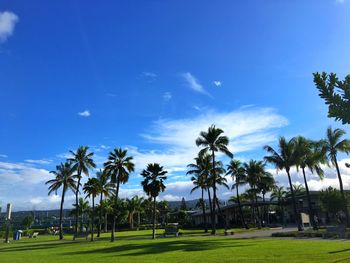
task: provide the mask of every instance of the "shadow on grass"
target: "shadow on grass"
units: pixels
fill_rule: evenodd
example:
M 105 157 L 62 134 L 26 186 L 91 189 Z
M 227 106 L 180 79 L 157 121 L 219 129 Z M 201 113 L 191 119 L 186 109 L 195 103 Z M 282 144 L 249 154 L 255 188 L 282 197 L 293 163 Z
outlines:
M 244 247 L 249 246 L 254 246 L 255 242 L 242 244 L 241 242 L 225 242 L 217 239 L 213 240 L 190 240 L 174 239 L 170 241 L 165 241 L 159 242 L 151 240 L 147 243 L 137 244 L 128 244 L 118 245 L 118 244 L 107 247 L 82 251 L 77 251 L 65 253 L 61 253 L 64 255 L 74 255 L 105 254 L 103 255 L 114 253 L 120 256 L 138 256 L 148 254 L 156 254 L 177 251 L 187 252 L 202 251 L 214 250 L 220 248 Z
M 27 242 L 20 243 L 15 246 L 12 244 L 8 246 L 4 246 L 0 248 L 0 252 L 14 252 L 23 251 L 34 250 L 51 249 L 55 249 L 62 246 L 66 245 L 83 243 L 84 242 L 76 241 L 60 241 L 56 240 L 58 241 L 42 241 L 38 243 L 34 244 L 32 243 L 28 244 Z
M 350 251 L 350 248 L 349 248 L 347 249 L 346 249 L 335 251 L 328 252 L 329 254 L 333 254 L 345 252 Z

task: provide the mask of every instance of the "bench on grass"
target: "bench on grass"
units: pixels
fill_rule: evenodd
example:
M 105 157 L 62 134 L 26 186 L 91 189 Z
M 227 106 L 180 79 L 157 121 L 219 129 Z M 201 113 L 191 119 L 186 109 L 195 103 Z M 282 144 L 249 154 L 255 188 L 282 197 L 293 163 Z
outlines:
M 39 234 L 39 232 L 34 232 L 28 237 L 31 238 L 36 238 Z
M 179 235 L 179 230 L 177 224 L 173 224 L 165 226 L 164 237 L 166 237 L 168 235 L 175 235 L 177 238 Z
M 230 235 L 234 235 L 234 231 L 229 229 L 228 229 L 224 231 L 224 234 L 225 236 Z

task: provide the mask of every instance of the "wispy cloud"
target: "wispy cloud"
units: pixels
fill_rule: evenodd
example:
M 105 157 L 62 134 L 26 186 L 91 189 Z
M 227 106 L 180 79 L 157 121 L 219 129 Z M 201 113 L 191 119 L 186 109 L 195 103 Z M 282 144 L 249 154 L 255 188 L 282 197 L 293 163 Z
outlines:
M 223 86 L 222 85 L 222 82 L 218 80 L 216 80 L 212 82 L 214 86 L 219 87 Z
M 26 160 L 25 161 L 25 162 L 35 164 L 41 164 L 43 165 L 52 163 L 54 161 L 47 159 L 40 159 L 38 160 L 28 159 Z
M 0 154 L 0 158 L 6 158 L 9 157 L 5 154 Z
M 288 125 L 288 120 L 284 117 L 278 114 L 274 109 L 268 108 L 246 108 L 229 112 L 201 111 L 200 115 L 192 118 L 180 119 L 163 119 L 155 121 L 149 132 L 140 135 L 148 141 L 148 143 L 154 143 L 157 150 L 143 150 L 134 146 L 128 146 L 129 152 L 134 158 L 137 171 L 141 170 L 149 163 L 154 162 L 158 162 L 164 165 L 169 172 L 169 180 L 171 181 L 173 177 L 180 175 L 186 171 L 186 165 L 191 162 L 198 152 L 198 148 L 195 144 L 195 140 L 198 136 L 201 130 L 205 130 L 213 123 L 224 130 L 230 141 L 230 148 L 234 154 L 251 151 L 257 149 L 261 150 L 263 145 L 277 140 L 279 128 Z
M 106 96 L 111 97 L 115 97 L 118 96 L 114 93 L 106 93 Z
M 163 99 L 166 103 L 167 102 L 172 99 L 172 95 L 171 92 L 165 92 L 163 95 Z
M 89 117 L 91 114 L 89 110 L 84 110 L 86 111 L 78 112 L 78 115 L 84 117 Z
M 15 27 L 15 26 L 19 19 L 17 15 L 12 12 L 6 11 L 2 12 L 0 12 L 0 42 L 4 42 L 13 34 Z
M 342 4 L 346 2 L 345 0 L 336 0 L 336 3 Z
M 204 88 L 199 82 L 190 72 L 186 72 L 181 75 L 184 79 L 185 80 L 188 87 L 193 90 L 200 93 L 204 94 L 208 96 L 211 96 L 211 94 L 207 92 Z

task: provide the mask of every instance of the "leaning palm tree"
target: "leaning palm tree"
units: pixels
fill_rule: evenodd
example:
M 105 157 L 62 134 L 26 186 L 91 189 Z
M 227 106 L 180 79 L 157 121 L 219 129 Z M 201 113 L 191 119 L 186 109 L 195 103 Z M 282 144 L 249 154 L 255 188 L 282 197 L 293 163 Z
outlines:
M 146 169 L 141 172 L 141 174 L 144 178 L 144 179 L 141 183 L 146 194 L 152 198 L 153 198 L 153 224 L 152 239 L 155 239 L 155 235 L 156 209 L 156 199 L 160 192 L 164 192 L 165 188 L 164 181 L 168 178 L 164 175 L 168 172 L 164 170 L 163 171 L 163 166 L 161 166 L 158 163 L 148 164 Z
M 89 147 L 85 146 L 81 146 L 75 151 L 77 152 L 70 151 L 71 155 L 72 153 L 72 157 L 67 160 L 72 163 L 74 172 L 77 172 L 78 180 L 76 188 L 75 196 L 76 198 L 76 207 L 78 207 L 79 203 L 79 192 L 80 182 L 83 174 L 87 176 L 89 175 L 89 170 L 95 168 L 96 166 L 92 158 L 94 154 L 93 152 L 88 152 Z M 79 210 L 78 208 L 77 210 L 75 226 L 75 233 L 73 237 L 74 240 L 78 232 Z
M 216 192 L 216 184 L 215 186 L 216 178 L 215 180 L 216 175 L 215 164 L 216 164 L 215 157 L 215 152 L 221 152 L 225 154 L 231 158 L 233 158 L 233 154 L 229 151 L 227 147 L 229 143 L 228 137 L 222 135 L 224 131 L 220 129 L 215 127 L 215 125 L 213 125 L 208 128 L 208 131 L 201 131 L 199 136 L 196 140 L 196 145 L 204 148 L 199 152 L 203 153 L 210 152 L 212 159 L 212 170 L 213 184 L 214 182 L 213 189 L 213 208 L 212 206 L 213 211 L 211 216 L 212 232 L 211 234 L 214 235 L 216 234 L 216 224 L 215 220 L 216 204 L 217 197 Z
M 226 174 L 231 176 L 233 181 L 232 190 L 236 188 L 236 199 L 238 206 L 242 224 L 244 228 L 248 229 L 248 227 L 245 221 L 245 220 L 241 204 L 239 192 L 239 186 L 242 186 L 246 184 L 246 173 L 240 161 L 232 159 L 227 167 L 227 172 Z
M 120 184 L 124 184 L 128 181 L 130 173 L 134 171 L 134 164 L 132 161 L 133 157 L 127 155 L 127 150 L 119 149 L 115 148 L 112 152 L 109 153 L 108 161 L 104 165 L 106 171 L 110 178 L 112 184 L 116 184 L 115 195 L 115 199 L 118 200 L 119 196 L 119 192 Z M 113 216 L 112 228 L 111 237 L 111 242 L 114 242 L 115 238 L 115 234 L 116 216 Z
M 278 151 L 275 150 L 270 146 L 267 145 L 263 148 L 271 155 L 263 157 L 266 161 L 272 164 L 279 170 L 284 170 L 286 171 L 290 187 L 294 213 L 295 219 L 298 226 L 298 230 L 302 232 L 303 228 L 301 224 L 301 220 L 297 210 L 296 201 L 294 193 L 290 174 L 290 170 L 292 166 L 296 165 L 296 149 L 294 140 L 287 141 L 284 137 L 280 137 L 279 140 Z
M 294 138 L 296 147 L 297 161 L 296 163 L 297 171 L 301 168 L 303 175 L 308 204 L 308 208 L 310 217 L 310 222 L 314 229 L 317 229 L 317 225 L 315 223 L 313 210 L 311 200 L 309 189 L 307 181 L 305 169 L 308 168 L 312 173 L 315 171 L 321 180 L 324 178 L 324 173 L 322 168 L 320 164 L 325 164 L 326 162 L 325 148 L 318 142 L 314 142 L 307 139 L 301 136 L 299 136 Z
M 59 239 L 62 240 L 63 238 L 63 229 L 62 225 L 63 217 L 63 208 L 66 191 L 70 189 L 74 192 L 76 187 L 76 175 L 73 175 L 73 170 L 70 163 L 66 162 L 65 164 L 61 163 L 60 165 L 56 166 L 56 170 L 49 172 L 54 174 L 55 178 L 46 182 L 46 184 L 50 185 L 48 189 L 49 190 L 48 194 L 50 195 L 54 191 L 56 195 L 57 194 L 57 190 L 62 187 L 63 187 L 62 191 L 60 208 L 59 231 Z
M 271 200 L 275 200 L 277 199 L 278 204 L 280 208 L 281 216 L 281 223 L 284 224 L 284 209 L 283 205 L 284 205 L 287 194 L 287 191 L 285 191 L 283 186 L 278 186 L 276 184 L 272 191 L 270 198 Z
M 102 223 L 103 205 L 103 198 L 105 197 L 109 197 L 111 194 L 113 190 L 113 184 L 109 182 L 108 177 L 108 175 L 105 169 L 103 170 L 99 170 L 96 174 L 97 178 L 99 182 L 100 188 L 100 200 L 99 219 L 99 225 L 98 230 L 97 237 L 100 237 L 100 235 L 102 228 Z M 105 226 L 106 228 L 106 224 L 105 222 Z
M 338 128 L 333 130 L 330 126 L 329 128 L 328 126 L 326 139 L 323 140 L 323 145 L 328 155 L 328 158 L 335 167 L 336 169 L 339 182 L 339 186 L 342 198 L 343 205 L 343 209 L 345 214 L 347 226 L 350 226 L 350 220 L 348 208 L 347 206 L 347 202 L 344 191 L 342 178 L 341 176 L 337 158 L 338 153 L 341 152 L 348 154 L 350 153 L 350 141 L 346 139 L 341 139 L 345 134 L 344 130 Z
M 91 223 L 91 241 L 94 241 L 94 236 L 95 212 L 95 197 L 99 194 L 101 193 L 101 188 L 99 180 L 96 178 L 89 178 L 87 182 L 84 185 L 83 190 L 87 197 L 91 198 L 92 200 Z

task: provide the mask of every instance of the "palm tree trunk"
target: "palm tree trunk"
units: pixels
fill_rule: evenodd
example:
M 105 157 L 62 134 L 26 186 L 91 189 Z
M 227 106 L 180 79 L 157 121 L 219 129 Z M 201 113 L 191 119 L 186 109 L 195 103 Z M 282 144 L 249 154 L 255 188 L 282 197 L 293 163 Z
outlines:
M 344 192 L 342 179 L 339 168 L 336 156 L 333 157 L 336 168 L 339 181 L 340 190 L 342 198 L 343 203 L 343 207 L 346 218 L 346 224 L 349 228 L 350 224 L 350 221 L 348 209 L 347 204 L 347 200 L 346 200 Z
M 312 224 L 313 229 L 317 230 L 317 227 L 315 223 L 314 218 L 312 206 L 310 194 L 308 184 L 306 178 L 305 168 L 302 168 L 302 169 L 304 180 L 305 187 L 307 196 L 308 206 L 310 220 L 311 226 Z
M 138 221 L 137 230 L 139 230 L 140 224 L 140 211 L 137 212 L 138 217 Z
M 245 221 L 242 208 L 240 201 L 239 193 L 238 189 L 238 185 L 236 185 L 236 193 L 238 206 L 241 219 L 242 225 L 244 228 L 249 229 L 245 222 Z
M 212 206 L 212 201 L 211 196 L 210 189 L 209 186 L 207 190 L 208 192 L 209 205 L 210 211 L 211 225 L 212 223 L 213 216 L 212 218 L 213 211 Z
M 212 224 L 212 230 L 211 234 L 214 235 L 216 235 L 216 179 L 215 162 L 215 157 L 214 150 L 212 150 L 212 159 L 213 165 L 212 163 L 213 168 L 212 172 L 213 180 L 213 211 L 211 216 L 212 218 L 211 222 Z
M 298 231 L 302 231 L 303 229 L 303 228 L 300 221 L 301 221 L 298 212 L 295 198 L 294 191 L 291 179 L 290 174 L 288 169 L 286 169 L 287 174 L 290 188 L 292 197 L 293 207 L 295 219 L 298 227 Z
M 62 224 L 63 218 L 63 208 L 64 200 L 65 196 L 66 186 L 64 185 L 62 193 L 60 208 L 60 212 L 59 227 L 59 239 L 62 240 L 63 238 L 63 228 Z
M 205 208 L 204 193 L 204 188 L 202 188 L 202 195 L 201 193 L 202 199 L 202 206 L 203 218 L 204 228 L 205 228 L 204 232 L 207 233 L 208 231 L 207 223 L 206 219 Z
M 108 231 L 108 214 L 109 213 L 105 212 L 104 219 L 105 223 L 104 221 L 104 232 L 107 233 Z
M 100 196 L 100 204 L 99 219 L 99 223 L 97 237 L 100 237 L 100 234 L 102 230 L 102 207 L 103 193 L 101 193 Z
M 255 202 L 256 214 L 256 218 L 255 216 L 257 223 L 258 221 L 258 227 L 261 228 L 261 218 L 258 206 L 258 201 L 256 192 L 254 191 Z
M 94 241 L 94 220 L 95 210 L 95 206 L 94 201 L 95 197 L 93 194 L 92 199 L 92 215 L 91 230 L 91 241 Z
M 73 236 L 73 240 L 75 240 L 76 236 L 78 233 L 78 229 L 79 213 L 79 189 L 81 177 L 81 172 L 79 168 L 78 171 L 78 184 L 77 182 L 75 197 L 76 195 L 76 206 L 75 223 L 75 234 Z
M 115 241 L 115 237 L 116 221 L 116 216 L 113 212 L 112 232 L 111 233 L 111 242 L 114 242 Z M 119 177 L 118 175 L 117 181 L 116 194 L 115 199 L 116 197 L 116 202 L 118 202 L 119 189 L 120 183 Z
M 156 235 L 155 231 L 156 215 L 156 197 L 154 197 L 153 212 L 153 226 L 152 235 L 152 239 L 155 239 L 155 235 Z
M 218 214 L 220 214 L 220 216 L 224 221 L 224 227 L 225 231 L 226 231 L 228 227 L 227 228 L 227 224 L 226 215 L 224 215 L 220 207 L 220 205 L 218 200 L 217 198 L 216 202 L 218 209 Z

